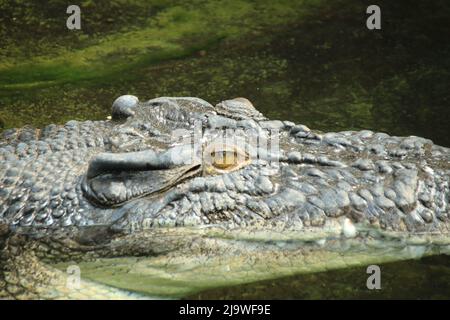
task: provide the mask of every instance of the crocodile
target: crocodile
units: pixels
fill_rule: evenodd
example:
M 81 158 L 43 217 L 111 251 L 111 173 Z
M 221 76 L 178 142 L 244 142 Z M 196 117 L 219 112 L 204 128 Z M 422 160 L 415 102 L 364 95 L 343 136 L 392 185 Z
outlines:
M 40 299 L 143 298 L 180 297 L 199 290 L 297 274 L 425 256 L 450 253 L 450 228 L 449 191 L 450 149 L 434 144 L 431 140 L 415 136 L 399 137 L 368 130 L 324 133 L 290 121 L 270 120 L 258 111 L 248 99 L 238 98 L 223 101 L 214 106 L 202 99 L 191 97 L 161 97 L 141 102 L 136 96 L 126 95 L 114 100 L 111 116 L 102 121 L 70 121 L 63 125 L 49 125 L 41 129 L 29 127 L 5 130 L 0 141 L 0 299 Z

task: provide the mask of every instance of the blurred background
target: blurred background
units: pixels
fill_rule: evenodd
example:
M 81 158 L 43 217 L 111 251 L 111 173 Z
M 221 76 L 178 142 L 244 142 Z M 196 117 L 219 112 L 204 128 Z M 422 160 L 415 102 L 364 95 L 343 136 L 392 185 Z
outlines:
M 151 0 L 74 0 L 69 3 L 65 0 L 0 0 L 0 130 L 27 125 L 41 127 L 50 123 L 63 123 L 69 120 L 104 119 L 109 115 L 112 101 L 122 94 L 133 94 L 144 100 L 160 96 L 198 96 L 214 104 L 226 99 L 241 96 L 250 99 L 260 111 L 271 118 L 289 120 L 325 131 L 369 129 L 386 132 L 392 135 L 414 135 L 426 137 L 441 145 L 450 146 L 449 122 L 450 118 L 450 2 L 446 0 L 378 0 L 374 3 L 362 0 L 263 0 L 255 1 L 233 0 Z M 450 259 L 441 257 L 436 268 L 434 259 L 401 265 L 407 278 L 418 280 L 427 269 L 418 297 L 430 297 L 430 292 L 435 292 L 438 297 L 450 297 L 448 283 L 428 281 L 435 274 L 449 274 Z M 324 275 L 325 287 L 338 288 L 332 297 L 358 297 L 358 290 L 350 294 L 345 289 L 353 271 L 348 270 Z M 366 27 L 366 9 L 371 3 L 381 7 L 382 29 L 370 31 Z M 67 30 L 68 4 L 77 4 L 81 9 L 81 30 Z M 300 287 L 323 281 L 307 276 L 300 277 Z M 290 297 L 298 297 L 298 287 L 281 290 Z M 399 297 L 412 291 L 404 286 L 403 293 L 395 291 L 383 297 Z M 267 288 L 294 283 L 290 281 L 265 284 Z M 329 297 L 326 290 L 307 297 Z M 254 292 L 270 295 L 261 287 Z M 242 287 L 235 294 L 253 290 Z M 400 278 L 392 276 L 392 281 L 404 281 Z M 219 291 L 224 297 L 232 293 Z
M 396 135 L 421 135 L 443 145 L 450 146 L 449 123 L 450 85 L 450 3 L 445 0 L 378 0 L 382 13 L 382 30 L 369 31 L 366 27 L 366 8 L 372 2 L 360 0 L 263 0 L 255 1 L 233 0 L 196 0 L 190 1 L 168 0 L 85 0 L 73 1 L 81 7 L 81 30 L 68 30 L 66 25 L 68 1 L 62 0 L 0 0 L 0 128 L 7 128 L 31 125 L 40 127 L 50 123 L 63 123 L 71 119 L 104 119 L 110 112 L 110 106 L 115 97 L 128 93 L 136 95 L 142 100 L 164 95 L 175 96 L 184 95 L 201 97 L 214 104 L 222 100 L 239 96 L 247 97 L 262 111 L 271 118 L 287 119 L 326 131 L 368 128 Z

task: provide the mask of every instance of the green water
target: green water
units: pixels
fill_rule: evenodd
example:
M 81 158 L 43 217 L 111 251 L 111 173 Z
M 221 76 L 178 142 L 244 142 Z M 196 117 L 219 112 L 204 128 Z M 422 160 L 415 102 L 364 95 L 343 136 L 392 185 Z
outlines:
M 290 1 L 196 0 L 189 3 L 175 0 L 142 1 L 138 0 L 80 1 L 82 16 L 82 31 L 68 31 L 65 27 L 67 1 L 37 1 L 1 0 L 0 8 L 0 129 L 29 125 L 40 127 L 50 123 L 63 123 L 71 119 L 105 119 L 109 114 L 112 101 L 121 94 L 133 94 L 144 100 L 159 96 L 199 96 L 214 104 L 224 99 L 240 96 L 247 97 L 264 113 L 272 118 L 287 119 L 324 131 L 356 129 L 370 129 L 396 135 L 416 135 L 426 137 L 441 145 L 450 146 L 449 124 L 450 84 L 450 23 L 450 2 L 443 0 L 394 1 L 382 0 L 376 2 L 382 8 L 382 31 L 369 31 L 365 26 L 367 1 L 348 0 L 326 1 L 318 0 Z M 346 270 L 218 290 L 202 294 L 197 297 L 261 297 L 307 298 L 354 297 L 374 298 L 406 297 L 412 298 L 449 297 L 448 276 L 448 258 L 440 258 L 400 263 L 398 269 L 386 264 L 386 270 L 400 270 L 400 277 L 392 276 L 392 289 L 369 293 L 357 286 L 349 285 L 349 279 L 361 277 L 361 270 Z M 410 278 L 420 285 L 411 287 L 406 284 Z

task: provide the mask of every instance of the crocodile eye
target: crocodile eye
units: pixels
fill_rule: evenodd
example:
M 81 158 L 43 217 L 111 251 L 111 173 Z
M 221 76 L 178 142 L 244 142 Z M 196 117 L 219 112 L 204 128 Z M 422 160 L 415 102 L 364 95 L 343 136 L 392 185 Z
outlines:
M 238 165 L 238 155 L 237 151 L 229 151 L 223 150 L 225 151 L 220 151 L 211 153 L 212 165 L 219 169 L 229 169 Z
M 209 172 L 224 172 L 236 170 L 249 163 L 249 158 L 248 154 L 233 145 L 216 145 L 209 147 L 205 155 L 205 161 L 208 168 L 209 166 Z

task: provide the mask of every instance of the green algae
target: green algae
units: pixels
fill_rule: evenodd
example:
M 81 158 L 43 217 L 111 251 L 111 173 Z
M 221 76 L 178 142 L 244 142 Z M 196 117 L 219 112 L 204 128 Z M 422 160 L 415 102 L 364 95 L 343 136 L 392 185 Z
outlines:
M 256 3 L 238 0 L 227 1 L 225 6 L 221 1 L 213 0 L 206 1 L 199 0 L 184 4 L 180 4 L 169 6 L 149 18 L 144 25 L 135 30 L 126 30 L 102 36 L 89 42 L 89 45 L 74 49 L 61 47 L 53 50 L 50 54 L 44 55 L 37 54 L 32 57 L 15 56 L 11 57 L 4 56 L 0 64 L 0 90 L 22 90 L 34 87 L 101 78 L 111 77 L 131 68 L 135 68 L 143 64 L 155 63 L 163 60 L 187 56 L 196 48 L 203 47 L 212 40 L 219 39 L 236 39 L 257 27 L 276 25 L 282 21 L 287 22 L 300 17 L 304 11 L 306 1 L 283 1 L 279 2 L 263 1 Z M 89 15 L 89 10 L 83 8 L 82 13 Z

